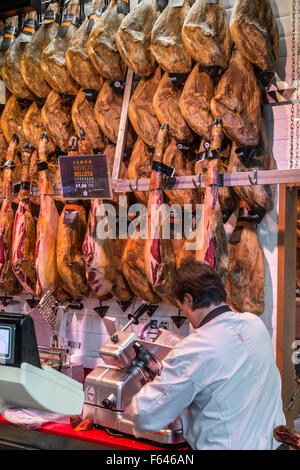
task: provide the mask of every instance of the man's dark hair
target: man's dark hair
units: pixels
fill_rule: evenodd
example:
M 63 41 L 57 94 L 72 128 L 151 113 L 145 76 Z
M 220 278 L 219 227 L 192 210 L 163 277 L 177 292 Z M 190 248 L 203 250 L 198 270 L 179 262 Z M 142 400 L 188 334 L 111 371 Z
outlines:
M 215 269 L 205 263 L 194 261 L 183 265 L 175 272 L 172 284 L 172 292 L 175 298 L 182 303 L 185 294 L 189 293 L 193 299 L 193 308 L 207 308 L 212 304 L 218 305 L 223 302 L 226 302 L 226 292 L 223 284 Z

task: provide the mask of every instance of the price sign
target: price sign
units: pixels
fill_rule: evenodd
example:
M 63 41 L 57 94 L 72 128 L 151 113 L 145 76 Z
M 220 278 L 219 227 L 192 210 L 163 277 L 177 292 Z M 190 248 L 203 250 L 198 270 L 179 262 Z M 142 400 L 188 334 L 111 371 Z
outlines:
M 59 164 L 63 197 L 66 199 L 112 199 L 112 194 L 110 173 L 106 155 L 94 155 L 90 156 L 85 155 L 81 156 L 59 156 Z

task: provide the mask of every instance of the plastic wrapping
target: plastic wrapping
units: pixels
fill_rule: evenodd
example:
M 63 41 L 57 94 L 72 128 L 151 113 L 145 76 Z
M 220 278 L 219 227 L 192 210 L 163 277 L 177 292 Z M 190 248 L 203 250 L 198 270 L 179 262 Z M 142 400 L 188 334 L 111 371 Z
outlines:
M 34 409 L 14 408 L 7 408 L 1 413 L 4 418 L 11 423 L 17 426 L 29 429 L 39 429 L 44 425 L 51 422 L 57 422 L 63 424 L 70 424 L 70 416 L 53 413 Z

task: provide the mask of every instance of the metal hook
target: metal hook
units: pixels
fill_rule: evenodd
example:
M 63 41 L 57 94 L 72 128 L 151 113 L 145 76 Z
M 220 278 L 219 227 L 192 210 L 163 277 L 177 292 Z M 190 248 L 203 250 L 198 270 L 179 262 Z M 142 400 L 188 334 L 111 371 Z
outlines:
M 201 185 L 202 175 L 200 174 L 198 174 L 198 180 L 196 183 L 194 178 L 193 177 L 192 182 L 193 184 L 196 189 L 201 187 Z
M 257 185 L 258 181 L 257 172 L 257 170 L 254 170 L 254 181 L 250 175 L 248 175 L 248 178 L 252 186 L 253 185 Z
M 138 178 L 136 178 L 135 183 L 135 188 L 132 187 L 131 182 L 129 182 L 129 186 L 130 190 L 134 192 L 135 191 L 137 191 L 138 187 Z

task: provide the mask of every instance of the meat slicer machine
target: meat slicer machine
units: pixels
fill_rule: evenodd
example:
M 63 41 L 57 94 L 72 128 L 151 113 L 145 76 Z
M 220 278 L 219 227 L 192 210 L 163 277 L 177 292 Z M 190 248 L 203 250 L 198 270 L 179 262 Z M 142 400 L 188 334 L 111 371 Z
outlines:
M 162 360 L 182 337 L 162 328 L 154 341 L 140 339 L 137 334 L 126 330 L 133 323 L 138 325 L 138 320 L 151 306 L 143 303 L 133 315 L 128 315 L 129 321 L 120 331 L 114 331 L 109 340 L 99 349 L 99 354 L 106 366 L 98 366 L 86 377 L 84 385 L 85 398 L 83 412 L 83 419 L 90 418 L 93 423 L 113 434 L 114 433 L 134 435 L 133 423 L 126 414 L 126 409 L 129 405 L 133 397 L 147 382 L 152 381 L 155 376 L 160 373 Z M 176 444 L 184 442 L 180 419 L 178 419 L 158 432 L 144 431 L 136 437 L 165 444 Z

